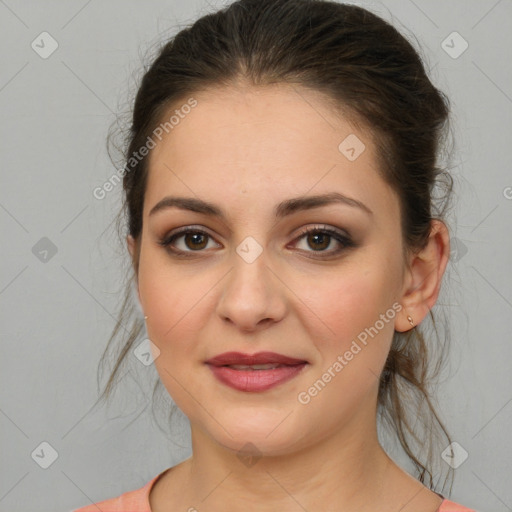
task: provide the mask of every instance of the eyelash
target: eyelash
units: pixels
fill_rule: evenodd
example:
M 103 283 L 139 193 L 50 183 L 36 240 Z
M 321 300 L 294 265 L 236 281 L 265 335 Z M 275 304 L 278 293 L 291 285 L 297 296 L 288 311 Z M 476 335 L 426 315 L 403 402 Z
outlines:
M 314 256 L 314 258 L 325 259 L 336 256 L 345 250 L 357 246 L 350 237 L 335 229 L 325 226 L 310 226 L 302 231 L 293 241 L 297 241 L 311 234 L 324 234 L 333 238 L 343 246 L 337 250 L 325 251 L 304 251 L 320 254 L 325 254 L 328 256 Z M 203 252 L 203 250 L 191 251 L 184 251 L 171 247 L 176 240 L 184 235 L 191 234 L 200 234 L 213 239 L 209 233 L 199 228 L 192 226 L 186 226 L 178 231 L 169 235 L 158 241 L 158 244 L 172 252 L 174 256 L 181 258 L 195 257 L 195 253 Z

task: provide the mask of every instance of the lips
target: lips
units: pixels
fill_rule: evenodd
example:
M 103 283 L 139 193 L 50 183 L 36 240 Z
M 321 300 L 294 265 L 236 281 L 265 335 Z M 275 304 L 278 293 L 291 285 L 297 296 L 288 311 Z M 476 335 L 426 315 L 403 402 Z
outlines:
M 206 361 L 206 363 L 215 366 L 244 366 L 267 365 L 269 364 L 283 366 L 291 366 L 306 363 L 308 362 L 306 360 L 294 358 L 273 352 L 260 352 L 253 354 L 248 354 L 237 352 L 225 352 L 214 357 Z
M 261 352 L 254 354 L 245 354 L 238 352 L 227 352 L 212 358 L 205 362 L 218 380 L 222 383 L 236 390 L 246 392 L 264 392 L 282 384 L 299 375 L 308 365 L 307 361 L 272 352 Z

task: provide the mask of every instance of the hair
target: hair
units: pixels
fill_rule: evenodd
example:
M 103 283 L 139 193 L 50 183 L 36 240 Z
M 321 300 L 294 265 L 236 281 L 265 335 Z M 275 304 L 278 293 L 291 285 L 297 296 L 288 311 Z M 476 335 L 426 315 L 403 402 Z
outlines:
M 142 216 L 148 169 L 148 157 L 132 158 L 176 105 L 183 103 L 194 94 L 214 88 L 236 86 L 243 82 L 253 87 L 286 84 L 321 92 L 337 111 L 355 123 L 361 123 L 369 129 L 379 159 L 377 171 L 396 192 L 400 203 L 402 234 L 406 251 L 419 251 L 428 241 L 433 219 L 443 219 L 453 185 L 452 177 L 437 162 L 448 132 L 449 100 L 429 79 L 419 54 L 408 40 L 392 25 L 364 8 L 325 0 L 239 0 L 216 12 L 205 15 L 160 46 L 157 56 L 144 72 L 134 103 L 130 130 L 123 143 L 123 203 L 117 221 L 126 223 L 128 233 L 138 242 L 142 229 Z M 430 310 L 434 333 L 427 343 L 424 325 L 416 326 L 406 333 L 395 332 L 379 385 L 378 416 L 390 427 L 415 469 L 419 480 L 434 490 L 434 463 L 440 452 L 451 440 L 436 411 L 430 387 L 439 373 L 448 341 L 440 336 L 434 316 Z M 110 398 L 118 374 L 144 329 L 144 323 L 133 302 L 133 283 L 138 270 L 137 254 L 128 273 L 124 300 L 120 307 L 117 322 L 101 359 L 99 368 L 103 366 L 116 338 L 120 338 L 113 367 L 100 399 Z M 445 467 L 447 474 L 442 490 L 453 471 Z M 162 383 L 157 379 L 152 398 Z M 131 318 L 130 328 L 124 327 Z

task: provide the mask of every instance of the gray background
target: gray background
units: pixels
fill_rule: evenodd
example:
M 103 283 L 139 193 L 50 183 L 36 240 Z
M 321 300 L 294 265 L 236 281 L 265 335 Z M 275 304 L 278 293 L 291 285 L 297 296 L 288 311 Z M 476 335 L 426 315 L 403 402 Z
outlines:
M 0 217 L 3 247 L 0 283 L 1 319 L 1 388 L 0 414 L 1 446 L 0 511 L 66 511 L 140 487 L 158 473 L 190 455 L 188 423 L 177 417 L 172 441 L 168 441 L 152 419 L 149 406 L 154 367 L 141 366 L 126 376 L 113 407 L 90 409 L 97 397 L 96 367 L 113 326 L 120 290 L 120 277 L 127 265 L 110 224 L 119 207 L 119 187 L 100 202 L 91 193 L 115 171 L 105 152 L 105 138 L 115 112 L 124 109 L 140 75 L 143 55 L 150 47 L 196 17 L 223 4 L 186 0 L 45 2 L 0 0 L 0 82 L 2 187 L 0 194 Z M 453 499 L 482 511 L 512 511 L 512 402 L 511 355 L 512 286 L 511 257 L 512 180 L 511 165 L 512 69 L 510 61 L 512 8 L 511 0 L 404 1 L 358 2 L 390 20 L 406 35 L 414 34 L 420 42 L 433 82 L 450 96 L 453 106 L 452 122 L 456 143 L 452 170 L 456 183 L 456 249 L 449 267 L 446 298 L 436 308 L 443 307 L 452 321 L 452 351 L 439 402 L 452 436 L 470 454 L 456 470 Z M 30 45 L 45 30 L 58 42 L 58 49 L 44 60 Z M 45 440 L 59 455 L 46 470 L 39 466 L 51 452 L 43 447 L 44 456 L 30 456 Z M 441 44 L 455 30 L 470 44 L 463 54 L 453 59 L 463 41 L 448 39 L 452 57 Z M 48 238 L 58 251 L 43 253 L 49 246 Z

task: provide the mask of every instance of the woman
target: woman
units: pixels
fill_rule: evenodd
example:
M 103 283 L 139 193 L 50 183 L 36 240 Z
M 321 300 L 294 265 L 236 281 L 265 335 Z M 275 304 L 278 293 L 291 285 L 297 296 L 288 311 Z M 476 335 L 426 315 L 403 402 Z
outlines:
M 162 384 L 190 421 L 193 456 L 153 478 L 145 487 L 78 510 L 158 512 L 171 511 L 361 511 L 441 512 L 470 510 L 434 491 L 439 474 L 429 453 L 441 453 L 451 442 L 431 403 L 427 389 L 434 340 L 424 338 L 420 324 L 432 316 L 449 256 L 449 232 L 442 218 L 443 205 L 434 200 L 446 174 L 437 165 L 438 150 L 445 136 L 449 111 L 448 99 L 432 85 L 414 48 L 393 26 L 361 7 L 318 0 L 242 0 L 203 18 L 168 42 L 145 74 L 136 97 L 123 177 L 128 228 L 127 243 L 152 353 Z M 397 465 L 380 445 L 376 419 L 387 419 L 418 472 L 417 480 Z M 142 326 L 136 322 L 117 363 L 133 350 Z M 445 435 L 444 445 L 433 445 L 435 433 Z M 115 372 L 103 393 L 109 395 Z

